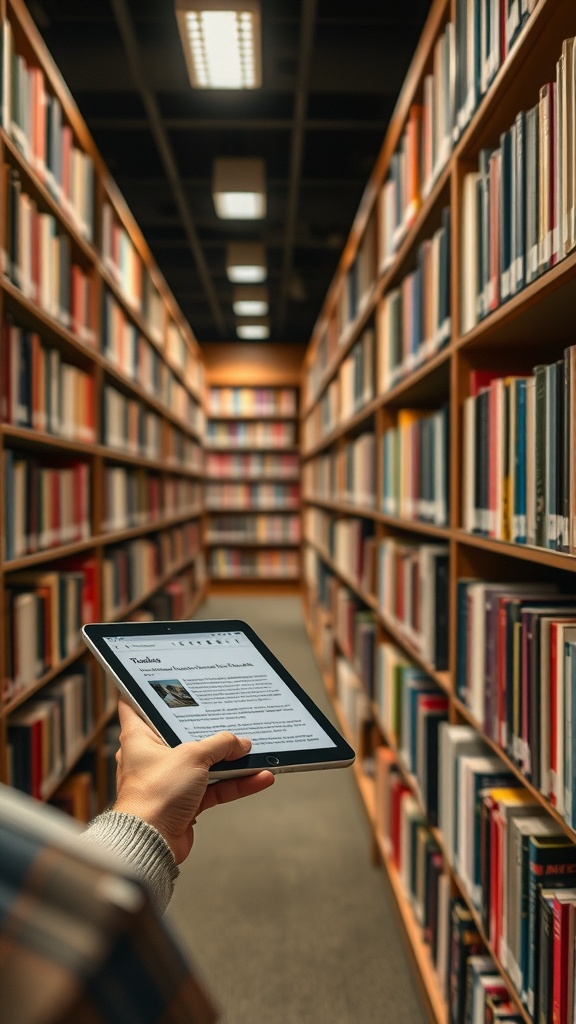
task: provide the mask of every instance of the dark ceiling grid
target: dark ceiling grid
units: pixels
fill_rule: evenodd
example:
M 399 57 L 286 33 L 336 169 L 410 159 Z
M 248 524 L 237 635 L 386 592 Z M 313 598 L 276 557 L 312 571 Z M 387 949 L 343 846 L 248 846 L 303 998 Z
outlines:
M 152 90 L 148 87 L 142 66 L 137 39 L 125 0 L 110 0 L 111 5 L 125 49 L 130 69 L 148 116 L 149 125 L 166 172 L 190 247 L 205 293 L 212 315 L 222 335 L 225 336 L 225 324 L 222 312 L 181 182 L 180 174 L 162 119 L 156 98 Z
M 284 333 L 290 276 L 292 272 L 304 147 L 305 124 L 311 69 L 317 4 L 317 0 L 303 0 L 302 7 L 298 68 L 294 101 L 294 120 L 290 160 L 289 181 L 285 220 L 285 232 L 277 320 L 277 328 L 280 334 Z
M 224 272 L 227 241 L 262 240 L 267 251 L 272 341 L 308 341 L 339 259 L 424 22 L 431 0 L 402 0 L 401 5 L 372 0 L 262 0 L 263 88 L 246 94 L 192 90 L 189 81 L 171 0 L 26 0 L 81 111 L 164 276 L 200 342 L 234 339 L 233 289 Z M 225 221 L 216 218 L 211 195 L 212 162 L 217 156 L 254 156 L 265 160 L 268 206 L 265 222 Z

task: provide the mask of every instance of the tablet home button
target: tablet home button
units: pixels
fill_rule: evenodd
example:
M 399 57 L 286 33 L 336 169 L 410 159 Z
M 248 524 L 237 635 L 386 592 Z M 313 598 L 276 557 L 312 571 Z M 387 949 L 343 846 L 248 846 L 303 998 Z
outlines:
M 276 766 L 280 764 L 280 759 L 276 757 L 272 756 L 267 756 L 266 759 L 267 763 L 272 766 Z

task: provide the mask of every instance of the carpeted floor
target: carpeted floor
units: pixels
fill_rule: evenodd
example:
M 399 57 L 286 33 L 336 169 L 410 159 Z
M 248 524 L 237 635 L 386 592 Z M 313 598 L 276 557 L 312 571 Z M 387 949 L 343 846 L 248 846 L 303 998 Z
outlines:
M 210 811 L 199 819 L 193 852 L 184 866 L 167 917 L 184 943 L 221 1010 L 221 1024 L 423 1024 L 426 1018 L 398 926 L 384 871 L 371 865 L 369 828 L 351 770 L 336 770 L 279 776 L 269 792 Z M 218 597 L 209 599 L 197 612 L 196 618 L 239 617 L 249 622 L 327 714 L 331 714 L 314 655 L 305 632 L 299 598 Z

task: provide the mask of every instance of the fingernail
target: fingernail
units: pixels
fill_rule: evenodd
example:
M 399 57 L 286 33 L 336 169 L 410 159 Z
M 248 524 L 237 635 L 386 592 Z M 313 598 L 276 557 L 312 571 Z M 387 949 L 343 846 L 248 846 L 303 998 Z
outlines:
M 240 741 L 241 744 L 246 751 L 250 750 L 252 743 L 250 739 L 248 738 L 241 738 Z

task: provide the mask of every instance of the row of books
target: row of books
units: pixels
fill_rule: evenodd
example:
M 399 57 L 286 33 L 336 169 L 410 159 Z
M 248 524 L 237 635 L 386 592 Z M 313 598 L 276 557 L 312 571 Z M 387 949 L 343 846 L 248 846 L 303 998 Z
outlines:
M 340 653 L 334 658 L 331 652 L 324 661 L 325 669 L 334 675 L 334 691 L 340 712 L 346 723 L 348 733 L 354 740 L 361 738 L 363 726 L 370 721 L 371 713 L 370 700 L 356 670 L 347 658 Z
M 268 416 L 272 415 L 297 416 L 297 392 L 294 388 L 246 387 L 211 387 L 209 391 L 208 415 L 217 417 L 222 415 L 241 416 Z
M 297 479 L 299 474 L 299 459 L 297 454 L 225 453 L 219 453 L 209 452 L 206 457 L 206 472 L 208 477 L 217 479 L 221 478 L 242 479 L 258 478 Z
M 338 471 L 339 464 L 336 449 L 330 449 L 303 463 L 302 468 L 302 491 L 305 498 L 310 500 L 317 499 L 331 501 L 339 496 Z
M 487 952 L 485 939 L 470 908 L 461 897 L 452 897 L 452 875 L 445 862 L 443 853 L 430 829 L 418 792 L 418 784 L 398 765 L 395 749 L 385 746 L 376 748 L 375 769 L 375 799 L 377 832 L 401 884 L 408 904 L 420 929 L 423 942 L 429 946 L 441 993 L 447 1001 L 449 1024 L 484 1024 L 488 1022 L 505 1021 L 516 1024 L 524 1020 L 512 995 L 512 987 L 505 982 L 492 956 Z M 439 727 L 440 736 L 450 726 L 441 723 Z M 423 705 L 431 698 L 423 696 L 419 699 Z M 552 1015 L 541 1019 L 552 1021 Z
M 271 543 L 284 543 L 299 544 L 301 536 L 300 520 L 299 516 L 266 514 L 254 515 L 230 515 L 226 514 L 212 517 L 210 521 L 209 531 L 207 539 L 209 543 L 232 544 L 240 542 Z
M 113 532 L 143 525 L 148 522 L 154 522 L 165 516 L 171 517 L 188 513 L 192 516 L 197 515 L 201 506 L 201 491 L 198 481 L 171 476 L 162 483 L 158 475 L 139 468 L 134 469 L 123 466 L 105 465 L 104 470 L 104 498 L 102 516 L 102 531 Z
M 10 784 L 38 799 L 46 798 L 78 758 L 79 753 L 95 725 L 94 688 L 90 665 L 85 662 L 77 665 L 72 672 L 45 686 L 39 695 L 31 699 L 9 716 L 7 730 L 8 777 Z
M 80 643 L 80 630 L 83 623 L 106 617 L 116 605 L 109 600 L 111 575 L 109 567 L 116 557 L 106 552 L 101 576 L 94 556 L 78 556 L 58 562 L 55 567 L 30 570 L 8 574 L 5 582 L 6 654 L 6 670 L 1 696 L 2 702 L 11 701 L 76 650 Z M 129 569 L 127 587 L 133 598 L 151 588 L 155 578 L 161 577 L 180 565 L 199 547 L 199 522 L 188 522 L 163 531 L 151 538 L 142 538 L 125 548 Z
M 302 433 L 302 443 L 303 451 L 306 452 L 325 437 L 344 420 L 340 415 L 341 404 L 340 399 L 340 376 L 338 375 L 327 385 L 318 401 L 307 416 L 303 424 Z
M 105 620 L 114 618 L 126 607 L 141 598 L 156 586 L 174 564 L 166 558 L 167 550 L 160 534 L 147 537 L 137 538 L 126 543 L 106 549 L 102 564 L 102 613 Z M 183 556 L 191 560 L 197 547 L 191 547 Z
M 32 570 L 10 574 L 5 582 L 5 605 L 7 652 L 6 671 L 2 696 L 4 701 L 13 699 L 78 649 L 81 640 L 80 631 L 84 622 L 92 620 L 97 608 L 97 570 L 94 558 L 82 558 L 59 564 L 56 568 Z
M 462 332 L 468 331 L 481 319 L 574 249 L 576 245 L 574 178 L 572 156 L 576 140 L 572 114 L 576 84 L 573 38 L 564 41 L 556 69 L 556 80 L 542 85 L 537 105 L 518 114 L 512 127 L 501 135 L 499 148 L 480 150 L 478 171 L 465 176 L 462 206 L 462 244 L 464 260 Z M 477 243 L 470 246 L 469 239 L 477 239 Z
M 177 516 L 185 514 L 196 517 L 200 512 L 202 505 L 202 491 L 199 482 L 188 478 L 170 475 L 164 482 L 163 497 L 164 515 L 169 516 Z
M 46 186 L 80 235 L 90 242 L 94 239 L 94 168 L 92 159 L 77 143 L 71 126 L 66 121 L 60 101 L 48 88 L 43 70 L 38 66 L 29 63 L 22 54 L 17 53 L 11 23 L 7 18 L 1 24 L 2 42 L 2 98 L 1 109 L 2 125 L 15 142 L 32 170 Z
M 375 435 L 367 431 L 342 447 L 322 454 L 304 463 L 302 473 L 302 486 L 305 497 L 310 500 L 318 500 L 346 502 L 361 508 L 373 508 L 376 504 L 376 494 Z
M 288 422 L 222 422 L 208 421 L 206 431 L 206 446 L 220 448 L 229 448 L 280 449 L 296 446 L 296 425 Z
M 100 350 L 107 360 L 120 369 L 122 373 L 140 385 L 146 392 L 151 394 L 159 400 L 162 393 L 162 369 L 165 365 L 156 346 L 143 335 L 138 326 L 130 317 L 110 289 L 104 289 L 102 299 L 102 313 L 100 343 Z
M 246 483 L 208 481 L 205 487 L 205 500 L 207 509 L 294 509 L 299 507 L 300 491 L 298 483 L 270 482 Z
M 400 285 L 385 294 L 378 310 L 378 393 L 385 393 L 416 368 L 430 358 L 449 341 L 451 336 L 450 295 L 450 211 L 447 207 L 442 210 L 441 225 L 431 238 L 418 247 L 415 270 L 405 276 Z
M 245 551 L 237 548 L 223 547 L 215 547 L 210 551 L 209 564 L 209 571 L 212 578 L 221 579 L 261 578 L 276 579 L 297 579 L 300 571 L 299 560 L 299 553 L 295 551 L 280 549 L 265 551 Z
M 4 452 L 4 559 L 8 561 L 45 549 L 88 539 L 91 532 L 90 497 L 90 477 L 88 464 L 80 460 L 40 460 L 17 450 L 6 448 Z
M 178 429 L 166 423 L 164 433 L 165 443 L 164 457 L 168 465 L 181 467 L 200 472 L 202 468 L 203 453 L 200 444 Z
M 371 432 L 364 432 L 355 439 L 348 441 L 336 455 L 338 487 L 335 494 L 340 500 L 361 507 L 374 507 L 376 503 L 376 480 L 375 435 Z
M 63 359 L 59 349 L 43 340 L 39 334 L 17 325 L 7 319 L 4 323 L 2 340 L 4 361 L 1 398 L 3 421 L 16 426 L 29 428 L 77 441 L 92 443 L 96 440 L 96 416 L 95 381 L 93 376 L 79 367 Z
M 306 540 L 322 548 L 342 574 L 356 583 L 366 595 L 374 596 L 376 591 L 376 541 L 373 524 L 369 520 L 358 518 L 337 519 L 332 515 L 319 509 L 308 507 L 304 513 L 304 535 Z
M 159 460 L 162 456 L 162 421 L 158 415 L 144 406 L 139 400 L 131 398 L 111 385 L 104 384 L 102 398 L 102 441 L 105 446 L 118 449 L 134 455 L 138 455 L 153 460 Z
M 188 367 L 183 385 L 176 372 L 163 360 L 157 347 L 143 335 L 138 325 L 133 322 L 110 290 L 104 292 L 103 299 L 101 341 L 100 348 L 104 356 L 127 377 L 190 426 L 199 429 L 200 425 L 200 409 L 195 394 L 190 394 L 190 388 L 196 388 L 195 376 Z M 179 332 L 177 336 L 189 351 L 185 341 Z
M 129 234 L 118 218 L 111 204 L 105 200 L 102 209 L 102 232 L 101 251 L 104 268 L 109 273 L 130 309 L 140 312 L 143 288 L 143 262 Z M 159 302 L 156 314 L 163 319 L 164 312 Z M 152 308 L 149 312 L 149 318 L 153 319 L 157 304 L 153 303 Z
M 428 665 L 439 671 L 445 671 L 448 667 L 448 645 L 449 550 L 446 544 L 420 544 L 389 537 L 380 542 L 378 552 L 378 597 L 380 609 L 387 620 Z
M 448 407 L 444 406 L 437 411 L 431 413 L 421 410 L 401 409 L 397 415 L 397 425 L 384 432 L 382 449 L 383 471 L 383 488 L 381 498 L 382 511 L 390 516 L 430 523 L 440 527 L 448 524 Z
M 505 376 L 488 371 L 472 371 L 470 384 L 471 394 L 464 402 L 463 419 L 463 446 L 467 470 L 463 486 L 463 526 L 469 531 L 503 540 L 565 551 L 576 551 L 576 472 L 572 463 L 573 438 L 576 432 L 576 418 L 572 396 L 576 391 L 576 345 L 565 350 L 563 359 L 534 367 L 533 375 Z
M 327 581 L 328 597 L 328 606 L 331 612 L 335 640 L 341 652 L 353 668 L 369 701 L 374 698 L 374 661 L 376 626 L 374 615 L 364 602 L 335 576 L 330 576 Z
M 456 138 L 463 132 L 499 69 L 506 60 L 511 48 L 535 7 L 537 0 L 511 0 L 505 7 L 497 0 L 457 0 L 455 24 L 456 73 L 455 84 L 455 113 L 454 134 Z
M 469 1018 L 465 1017 L 465 993 L 460 991 L 462 980 L 458 967 L 460 950 L 452 940 L 450 921 L 451 906 L 450 879 L 439 848 L 431 833 L 422 808 L 406 778 L 399 768 L 394 749 L 381 745 L 375 749 L 375 827 L 377 836 L 393 871 L 402 887 L 408 906 L 420 931 L 422 941 L 429 946 L 441 993 L 448 1003 L 448 1019 L 451 1024 L 468 1024 Z
M 376 273 L 376 219 L 373 214 L 369 219 L 358 248 L 357 253 L 343 278 L 338 297 L 336 311 L 336 328 L 338 344 L 344 344 L 349 336 L 349 330 L 365 307 L 371 293 Z
M 339 337 L 338 339 L 336 317 L 329 317 L 323 321 L 315 348 L 314 358 L 306 368 L 304 380 L 305 384 L 304 397 L 306 406 L 316 400 L 321 389 L 326 382 L 326 374 L 331 361 L 338 347 Z
M 192 395 L 171 370 L 167 370 L 164 377 L 165 381 L 163 394 L 165 406 L 188 428 L 201 435 L 204 430 L 204 413 L 200 402 Z
M 554 584 L 529 584 L 460 580 L 458 584 L 457 628 L 458 632 L 457 694 L 470 708 L 489 736 L 503 748 L 514 762 L 571 825 L 576 825 L 575 744 L 572 723 L 572 710 L 576 681 L 576 671 L 573 667 L 576 632 L 576 601 L 572 595 L 560 593 Z
M 369 327 L 363 332 L 341 364 L 339 371 L 339 398 L 338 423 L 344 423 L 367 404 L 375 395 L 375 345 L 373 328 Z
M 440 728 L 440 825 L 444 837 L 446 853 L 468 895 L 482 917 L 484 931 L 519 995 L 533 1019 L 573 1021 L 574 932 L 569 927 L 576 877 L 576 846 L 494 754 L 489 753 L 473 728 L 445 724 Z M 555 925 L 550 932 L 551 914 Z
M 128 616 L 128 621 L 162 621 L 179 620 L 189 617 L 193 603 L 204 586 L 206 573 L 204 556 L 201 550 L 195 549 L 199 551 L 191 565 L 181 572 L 153 594 L 142 604 Z
M 438 796 L 439 784 L 438 757 L 440 724 L 448 720 L 448 697 L 424 671 L 413 664 L 394 643 L 380 642 L 376 651 L 375 710 L 386 740 L 392 745 L 405 772 L 410 775 L 413 790 L 419 799 L 420 807 L 425 810 L 427 822 L 435 827 L 438 823 Z
M 193 351 L 189 342 L 179 325 L 173 319 L 169 317 L 166 334 L 166 356 L 173 368 L 182 375 L 186 386 L 198 394 L 202 389 L 204 380 L 202 364 Z M 162 320 L 160 316 L 159 321 L 159 329 L 152 331 L 152 336 L 159 345 L 162 341 L 161 328 Z M 144 288 L 143 313 L 147 319 L 149 301 Z M 161 303 L 160 297 L 152 285 L 150 291 L 155 292 L 156 304 Z
M 18 171 L 5 164 L 0 169 L 2 199 L 6 213 L 6 246 L 3 252 L 2 270 L 8 278 L 25 296 L 66 328 L 75 330 L 82 341 L 94 344 L 94 334 L 91 320 L 90 277 L 73 257 L 71 239 L 52 213 L 44 211 L 25 191 Z

